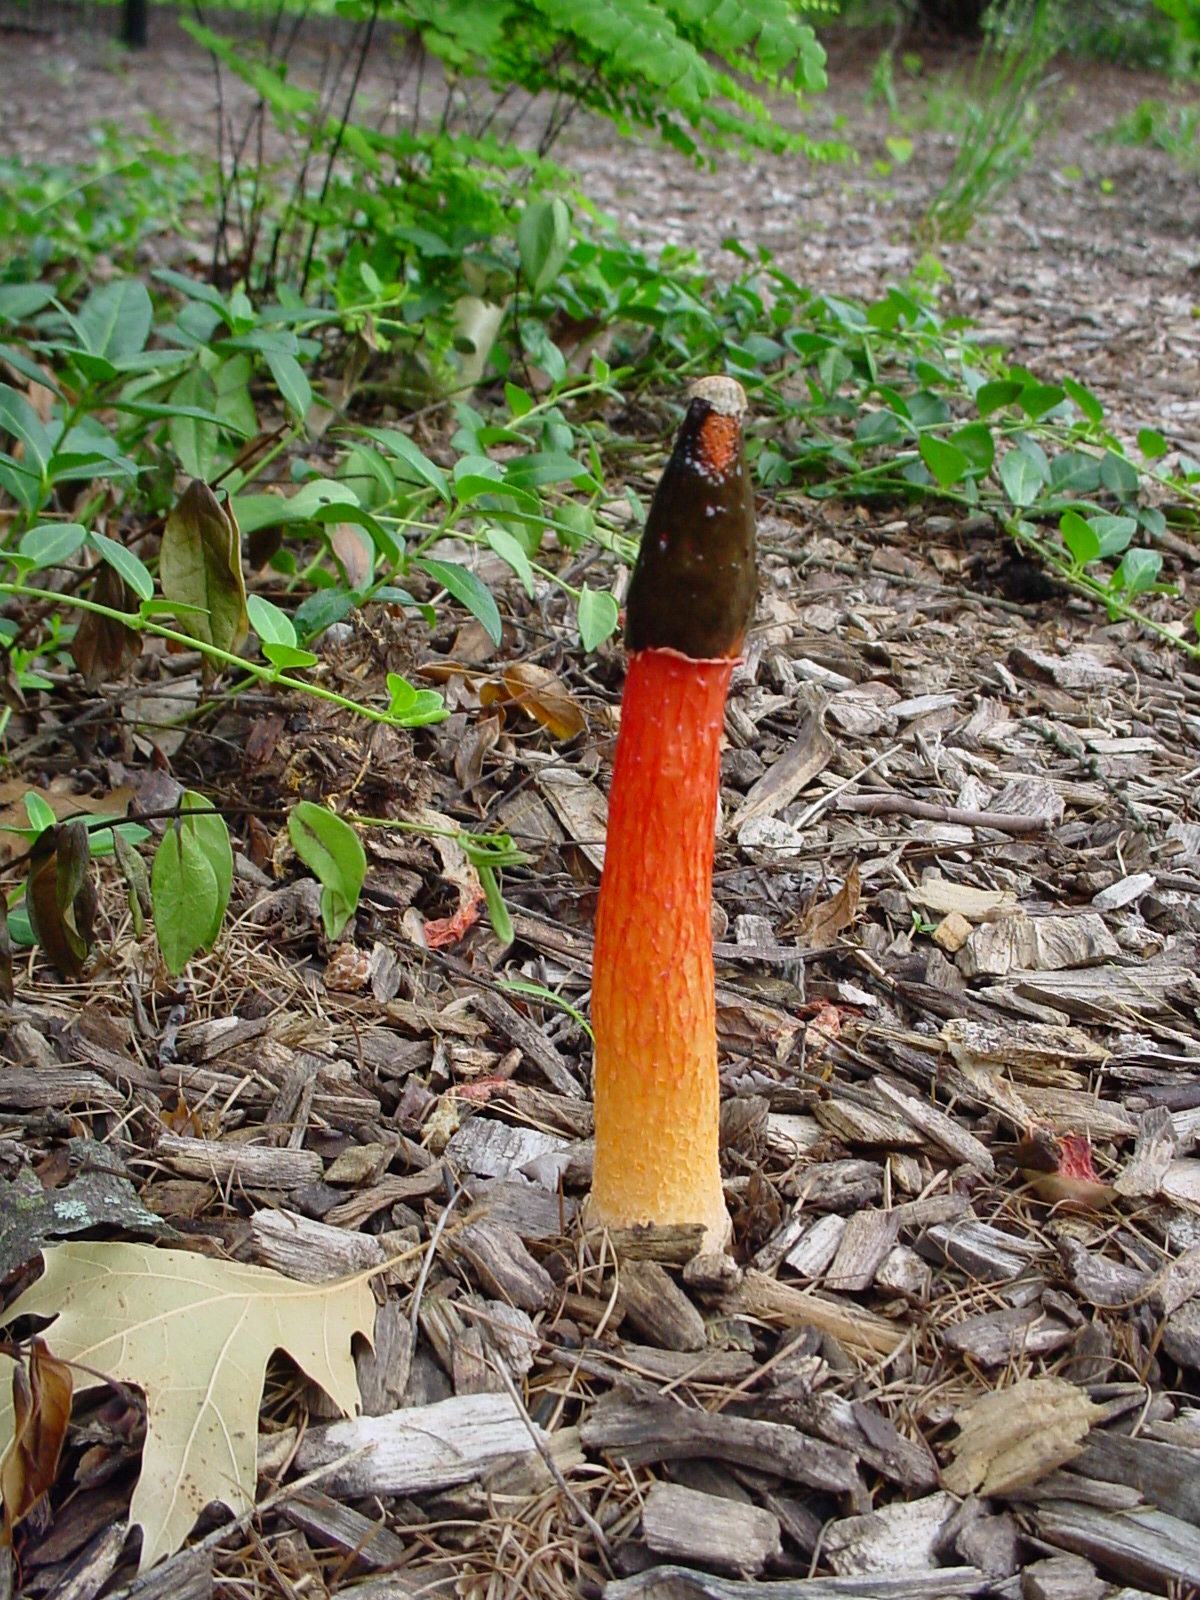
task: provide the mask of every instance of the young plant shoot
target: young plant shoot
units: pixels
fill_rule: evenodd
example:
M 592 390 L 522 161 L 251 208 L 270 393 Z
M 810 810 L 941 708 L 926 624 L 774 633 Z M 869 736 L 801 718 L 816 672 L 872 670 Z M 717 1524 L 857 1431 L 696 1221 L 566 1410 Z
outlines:
M 628 597 L 626 635 L 629 663 L 609 806 L 606 851 L 597 915 L 592 1007 L 595 1048 L 595 1163 L 590 1216 L 597 1227 L 702 1223 L 708 1249 L 722 1249 L 730 1236 L 718 1160 L 719 1092 L 711 922 L 711 894 L 721 735 L 729 680 L 753 609 L 757 583 L 753 495 L 743 452 L 744 391 L 734 379 L 712 376 L 693 385 L 688 411 L 652 503 Z

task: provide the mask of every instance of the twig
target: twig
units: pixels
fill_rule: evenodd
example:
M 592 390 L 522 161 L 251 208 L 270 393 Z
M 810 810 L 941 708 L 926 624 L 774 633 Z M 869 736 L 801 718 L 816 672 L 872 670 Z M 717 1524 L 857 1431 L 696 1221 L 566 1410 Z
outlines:
M 882 752 L 866 765 L 828 793 L 814 802 L 803 812 L 794 825 L 797 832 L 802 830 L 815 820 L 818 815 L 843 793 L 892 756 L 899 753 L 901 746 L 895 745 Z
M 438 1243 L 455 1205 L 465 1192 L 462 1184 L 456 1184 L 450 1199 L 441 1213 L 431 1236 L 414 1291 L 410 1317 L 410 1323 L 414 1344 L 417 1337 L 419 1311 L 424 1288 L 434 1257 Z
M 490 1351 L 491 1363 L 517 1408 L 538 1452 L 561 1491 L 592 1534 L 602 1559 L 611 1575 L 612 1569 L 612 1551 L 604 1531 L 567 1482 L 545 1438 L 535 1426 L 509 1372 L 501 1359 L 494 1351 Z
M 996 831 L 1020 835 L 1042 833 L 1049 824 L 1045 816 L 1028 816 L 1014 813 L 982 811 L 934 804 L 894 792 L 887 793 L 840 797 L 837 802 L 836 810 L 871 816 L 894 814 L 976 828 L 985 827 Z

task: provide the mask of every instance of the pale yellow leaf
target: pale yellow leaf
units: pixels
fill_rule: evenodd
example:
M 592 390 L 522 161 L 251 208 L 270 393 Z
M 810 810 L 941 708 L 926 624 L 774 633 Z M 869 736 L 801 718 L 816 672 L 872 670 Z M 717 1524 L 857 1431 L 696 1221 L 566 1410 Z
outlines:
M 207 1504 L 218 1500 L 237 1515 L 252 1509 L 255 1488 L 259 1406 L 267 1363 L 274 1351 L 282 1350 L 349 1415 L 360 1399 L 350 1341 L 356 1332 L 371 1339 L 376 1305 L 368 1282 L 361 1279 L 318 1285 L 297 1283 L 270 1270 L 130 1243 L 82 1242 L 44 1248 L 45 1275 L 6 1309 L 5 1321 L 28 1315 L 56 1318 L 42 1335 L 52 1354 L 141 1389 L 147 1401 L 147 1430 L 141 1474 L 133 1496 L 130 1520 L 143 1528 L 141 1568 L 179 1548 Z M 0 1454 L 12 1438 L 11 1362 L 0 1358 Z M 99 1381 L 76 1369 L 78 1389 L 95 1388 Z

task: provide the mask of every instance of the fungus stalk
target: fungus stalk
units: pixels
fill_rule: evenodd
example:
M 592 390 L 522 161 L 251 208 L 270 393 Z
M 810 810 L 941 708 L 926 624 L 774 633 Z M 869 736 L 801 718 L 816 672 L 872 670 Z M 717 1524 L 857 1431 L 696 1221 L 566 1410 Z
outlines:
M 597 913 L 592 1003 L 595 1044 L 595 1159 L 590 1216 L 596 1226 L 703 1224 L 708 1248 L 722 1248 L 730 1236 L 718 1158 L 719 1096 L 711 922 L 711 887 L 722 731 L 728 686 L 753 606 L 756 586 L 753 497 L 742 451 L 743 390 L 730 378 L 709 378 L 694 384 L 689 409 L 651 507 L 628 598 L 626 632 L 629 661 L 609 804 L 606 853 Z

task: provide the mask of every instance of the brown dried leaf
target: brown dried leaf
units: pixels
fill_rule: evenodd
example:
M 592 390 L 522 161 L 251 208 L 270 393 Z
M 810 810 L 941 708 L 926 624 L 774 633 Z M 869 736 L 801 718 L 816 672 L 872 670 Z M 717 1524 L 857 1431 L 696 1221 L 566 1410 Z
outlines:
M 179 629 L 195 639 L 226 651 L 236 651 L 247 637 L 249 629 L 238 526 L 230 507 L 222 505 L 207 484 L 195 478 L 168 517 L 161 544 L 159 574 L 164 596 L 185 606 L 203 609 L 182 611 L 178 618 Z
M 122 677 L 129 666 L 141 654 L 142 640 L 139 633 L 110 618 L 91 612 L 84 612 L 70 647 L 72 657 L 89 690 L 94 692 L 104 683 Z M 109 563 L 105 562 L 98 567 L 89 592 L 91 601 L 124 612 L 133 612 L 128 589 L 120 576 Z
M 531 663 L 514 663 L 505 667 L 501 678 L 488 680 L 480 686 L 480 701 L 485 707 L 493 704 L 514 705 L 547 729 L 553 738 L 563 740 L 574 738 L 587 728 L 584 714 L 568 690 L 554 674 L 547 669 Z
M 801 948 L 819 948 L 833 943 L 843 930 L 851 926 L 856 915 L 861 892 L 861 883 L 858 865 L 856 861 L 851 867 L 841 890 L 831 899 L 815 906 L 806 914 L 797 930 L 797 945 Z
M 0 1466 L 0 1497 L 3 1503 L 3 1526 L 0 1532 L 0 1546 L 11 1546 L 14 1527 L 26 1516 L 54 1484 L 71 1411 L 73 1384 L 70 1366 L 52 1356 L 41 1338 L 33 1339 L 28 1377 L 22 1365 L 14 1366 L 12 1380 L 14 1415 L 14 1434 Z
M 335 524 L 329 534 L 332 553 L 341 568 L 348 586 L 352 589 L 360 589 L 370 580 L 374 569 L 374 550 L 369 539 L 362 529 L 348 523 Z
M 96 906 L 95 890 L 88 871 L 90 849 L 86 824 L 78 821 L 42 830 L 32 847 L 26 900 L 31 927 L 40 946 L 61 975 L 78 979 L 90 948 L 92 923 Z

